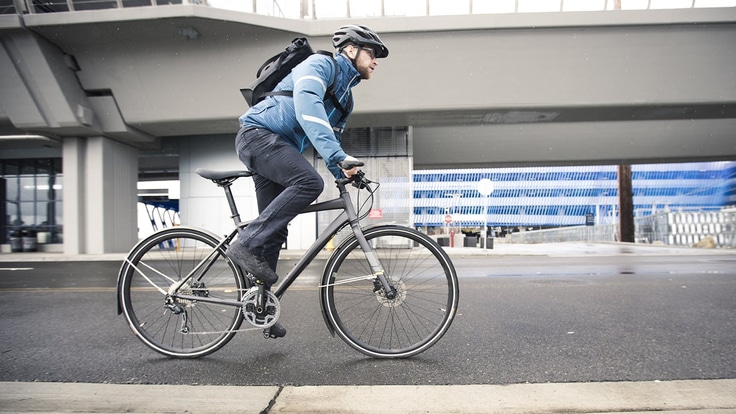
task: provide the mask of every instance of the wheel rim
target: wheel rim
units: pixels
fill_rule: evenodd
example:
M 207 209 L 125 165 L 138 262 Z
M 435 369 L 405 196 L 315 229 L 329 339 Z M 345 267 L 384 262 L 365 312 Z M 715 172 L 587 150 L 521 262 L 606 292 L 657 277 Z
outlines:
M 361 276 L 370 275 L 370 270 L 356 240 L 344 246 L 327 268 L 331 275 L 324 292 L 328 315 L 339 336 L 356 349 L 373 357 L 406 357 L 422 352 L 439 340 L 449 327 L 456 311 L 458 287 L 454 269 L 446 255 L 434 249 L 432 242 L 412 233 L 412 231 L 393 230 L 368 232 L 366 236 L 378 255 L 397 291 L 396 299 L 387 299 L 374 283 Z
M 185 232 L 164 234 L 152 238 L 134 254 L 127 272 L 124 287 L 126 293 L 123 302 L 123 309 L 131 327 L 142 341 L 155 350 L 171 356 L 195 357 L 205 355 L 223 346 L 233 334 L 233 330 L 238 328 L 242 318 L 239 308 L 190 300 L 170 299 L 167 304 L 166 297 L 155 285 L 167 292 L 172 284 L 186 275 L 211 253 L 216 243 L 204 234 Z M 218 256 L 197 283 L 189 281 L 179 290 L 182 294 L 210 296 L 225 299 L 238 300 L 244 288 L 231 263 L 222 255 Z M 199 271 L 198 277 L 204 272 Z

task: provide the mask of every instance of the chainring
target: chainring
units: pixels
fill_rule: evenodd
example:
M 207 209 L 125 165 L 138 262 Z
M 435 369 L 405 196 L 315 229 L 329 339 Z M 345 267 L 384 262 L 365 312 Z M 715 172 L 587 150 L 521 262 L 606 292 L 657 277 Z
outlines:
M 245 318 L 251 325 L 260 328 L 268 328 L 276 323 L 280 315 L 280 304 L 276 296 L 270 291 L 264 291 L 263 304 L 261 312 L 257 312 L 258 304 L 259 288 L 255 286 L 246 292 L 242 299 L 243 304 L 242 311 Z

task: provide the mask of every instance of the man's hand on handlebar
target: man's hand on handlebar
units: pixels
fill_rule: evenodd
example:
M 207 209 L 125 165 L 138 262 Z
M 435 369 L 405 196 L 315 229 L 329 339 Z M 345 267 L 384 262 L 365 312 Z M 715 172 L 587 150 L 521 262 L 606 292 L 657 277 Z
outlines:
M 351 156 L 347 156 L 344 160 L 338 163 L 339 166 L 347 178 L 337 180 L 337 182 L 345 184 L 352 183 L 352 186 L 361 189 L 368 188 L 369 180 L 365 179 L 365 174 L 358 168 L 364 166 L 363 162 Z
M 356 174 L 359 170 L 359 167 L 361 167 L 365 164 L 363 162 L 353 157 L 348 155 L 347 157 L 338 163 L 338 165 L 341 169 L 345 175 L 345 176 L 349 178 Z

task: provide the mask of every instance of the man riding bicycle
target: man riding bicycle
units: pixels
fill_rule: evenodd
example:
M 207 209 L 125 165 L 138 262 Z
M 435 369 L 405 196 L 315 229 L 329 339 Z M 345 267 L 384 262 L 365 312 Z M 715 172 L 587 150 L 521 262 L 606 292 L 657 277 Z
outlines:
M 320 175 L 301 153 L 312 145 L 322 157 L 335 178 L 350 177 L 357 173 L 360 162 L 343 151 L 339 137 L 353 108 L 351 89 L 359 84 L 361 80 L 369 80 L 378 63 L 376 59 L 388 57 L 389 51 L 374 31 L 365 26 L 347 25 L 335 31 L 332 41 L 336 50 L 335 65 L 329 56 L 314 54 L 297 66 L 274 89 L 293 91 L 293 96 L 272 95 L 255 105 L 239 118 L 241 127 L 235 141 L 238 157 L 253 174 L 259 211 L 259 216 L 246 227 L 229 247 L 226 253 L 233 261 L 269 287 L 279 279 L 275 272 L 282 244 L 287 240 L 287 224 L 306 207 L 317 199 L 324 189 L 324 183 Z M 278 322 L 265 331 L 266 336 L 273 338 L 284 337 L 286 329 Z M 334 92 L 335 100 L 324 96 L 330 85 Z

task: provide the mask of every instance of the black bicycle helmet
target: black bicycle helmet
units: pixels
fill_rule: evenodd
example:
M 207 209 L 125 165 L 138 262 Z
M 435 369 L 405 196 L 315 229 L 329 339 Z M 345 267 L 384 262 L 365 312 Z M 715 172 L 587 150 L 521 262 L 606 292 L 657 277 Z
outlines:
M 333 46 L 340 51 L 346 45 L 351 43 L 360 46 L 373 48 L 376 53 L 376 58 L 384 58 L 388 56 L 389 51 L 376 33 L 366 26 L 354 25 L 349 25 L 338 28 L 333 37 Z

